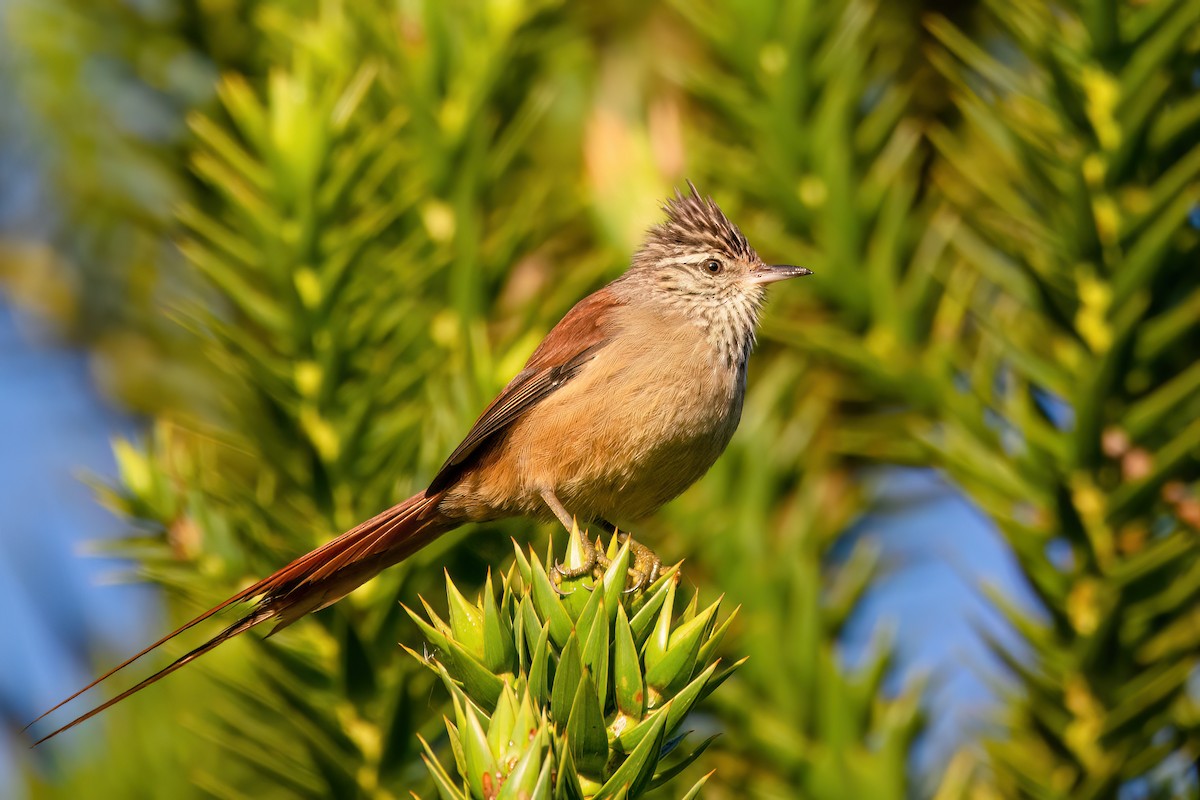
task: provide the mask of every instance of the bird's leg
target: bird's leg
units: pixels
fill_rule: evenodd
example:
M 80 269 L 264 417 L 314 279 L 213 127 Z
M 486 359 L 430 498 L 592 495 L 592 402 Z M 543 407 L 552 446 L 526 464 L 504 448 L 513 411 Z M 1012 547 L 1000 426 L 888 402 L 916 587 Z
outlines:
M 601 524 L 612 529 L 621 545 L 628 541 L 633 562 L 628 571 L 626 592 L 630 593 L 639 591 L 656 581 L 661 570 L 662 562 L 655 552 L 646 546 L 634 541 L 629 533 L 619 531 L 616 526 L 605 520 L 600 520 Z M 602 549 L 596 549 L 595 559 L 599 569 L 606 570 L 611 563 Z
M 573 535 L 578 537 L 584 557 L 583 563 L 577 567 L 573 568 L 568 567 L 557 561 L 552 568 L 553 573 L 558 577 L 558 584 L 563 580 L 568 580 L 584 576 L 592 572 L 597 563 L 598 550 L 590 542 L 586 533 L 580 530 L 574 518 L 569 514 L 551 489 L 542 489 L 540 493 L 543 500 L 568 531 L 569 536 Z

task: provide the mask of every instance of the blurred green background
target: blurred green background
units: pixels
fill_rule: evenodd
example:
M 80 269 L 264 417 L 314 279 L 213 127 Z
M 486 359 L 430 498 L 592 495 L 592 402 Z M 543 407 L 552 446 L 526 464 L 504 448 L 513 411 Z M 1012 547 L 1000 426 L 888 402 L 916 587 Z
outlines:
M 809 265 L 817 277 L 772 291 L 740 433 L 709 476 L 638 531 L 704 595 L 743 606 L 723 649 L 751 658 L 687 726 L 723 734 L 686 776 L 716 769 L 705 798 L 1136 798 L 1197 796 L 1200 609 L 1200 2 L 1036 2 L 1024 0 L 557 2 L 553 0 L 2 0 L 0 14 L 0 286 L 12 313 L 87 355 L 87 380 L 42 385 L 14 367 L 2 391 L 33 406 L 92 390 L 136 416 L 100 411 L 99 428 L 120 433 L 114 478 L 97 489 L 122 520 L 102 551 L 161 593 L 135 592 L 124 632 L 63 623 L 47 603 L 92 603 L 72 587 L 92 574 L 27 553 L 39 519 L 59 514 L 60 496 L 10 492 L 5 504 L 44 503 L 4 527 L 4 569 L 27 586 L 34 624 L 18 622 L 12 653 L 49 639 L 97 666 L 423 485 L 484 406 L 573 302 L 621 272 L 665 195 L 689 177 L 717 200 L 767 259 Z M 509 558 L 509 537 L 542 543 L 551 529 L 517 521 L 453 534 L 276 641 L 240 640 L 51 746 L 27 753 L 15 733 L 36 710 L 13 671 L 0 677 L 10 744 L 8 786 L 25 797 L 431 796 L 414 732 L 436 740 L 446 706 L 430 675 L 396 646 L 422 640 L 397 603 L 440 597 L 443 566 L 466 588 Z M 896 587 L 914 557 L 905 539 L 936 534 L 923 559 L 969 544 L 948 561 L 960 589 L 922 606 Z M 69 695 L 79 674 L 47 666 L 34 700 Z M 10 436 L 5 470 L 36 476 L 34 450 Z M 925 670 L 900 669 L 908 651 L 949 628 Z M 966 694 L 941 691 L 964 673 L 987 686 L 965 710 Z M 981 581 L 980 557 L 1002 564 L 999 582 Z

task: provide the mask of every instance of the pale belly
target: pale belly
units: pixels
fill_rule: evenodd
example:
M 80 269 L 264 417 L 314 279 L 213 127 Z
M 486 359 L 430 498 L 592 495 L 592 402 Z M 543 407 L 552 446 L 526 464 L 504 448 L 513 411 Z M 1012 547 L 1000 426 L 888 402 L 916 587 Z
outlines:
M 577 443 L 567 445 L 555 455 L 563 461 L 564 469 L 555 470 L 557 495 L 567 509 L 584 519 L 635 520 L 647 516 L 684 491 L 706 473 L 724 449 L 736 426 L 736 419 L 707 420 L 704 426 L 678 426 L 653 432 L 632 433 L 644 421 L 633 415 L 618 415 L 609 422 L 613 431 L 598 431 L 595 438 L 581 438 Z
M 519 419 L 499 443 L 447 496 L 442 509 L 457 516 L 478 521 L 516 515 L 546 518 L 551 515 L 541 497 L 541 488 L 550 488 L 570 513 L 582 520 L 632 521 L 647 516 L 690 486 L 710 468 L 728 443 L 740 419 L 744 370 L 726 371 L 708 375 L 697 372 L 711 363 L 699 343 L 665 343 L 678 351 L 668 354 L 672 369 L 662 371 L 663 353 L 637 352 L 601 361 Z

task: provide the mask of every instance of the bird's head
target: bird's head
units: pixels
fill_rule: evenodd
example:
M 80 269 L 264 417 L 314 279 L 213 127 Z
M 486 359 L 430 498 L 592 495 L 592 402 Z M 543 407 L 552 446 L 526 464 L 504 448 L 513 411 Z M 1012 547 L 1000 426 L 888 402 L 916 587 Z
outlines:
M 682 311 L 723 340 L 732 339 L 735 346 L 745 349 L 753 343 L 753 335 L 767 285 L 788 278 L 811 274 L 811 270 L 799 266 L 765 264 L 736 225 L 730 221 L 711 198 L 702 197 L 690 181 L 688 195 L 678 192 L 663 205 L 668 219 L 650 229 L 643 244 L 634 257 L 627 278 L 649 297 Z
M 688 195 L 678 192 L 663 205 L 668 220 L 651 228 L 642 246 L 634 256 L 631 270 L 666 291 L 686 297 L 707 297 L 727 300 L 736 294 L 760 302 L 766 284 L 812 273 L 806 268 L 789 265 L 769 265 L 764 263 L 735 224 L 730 221 L 712 199 L 701 196 L 690 181 Z

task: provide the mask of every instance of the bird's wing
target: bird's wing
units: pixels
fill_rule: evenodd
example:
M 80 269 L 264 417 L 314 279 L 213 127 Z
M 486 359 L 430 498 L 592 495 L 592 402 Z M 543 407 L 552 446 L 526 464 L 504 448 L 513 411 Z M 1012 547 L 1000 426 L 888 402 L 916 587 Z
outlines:
M 448 458 L 430 484 L 427 493 L 438 492 L 452 484 L 468 462 L 482 454 L 496 439 L 496 435 L 505 430 L 515 421 L 578 374 L 610 340 L 613 326 L 613 310 L 622 303 L 606 288 L 584 298 L 550 331 L 523 368 L 483 412 L 462 442 Z

